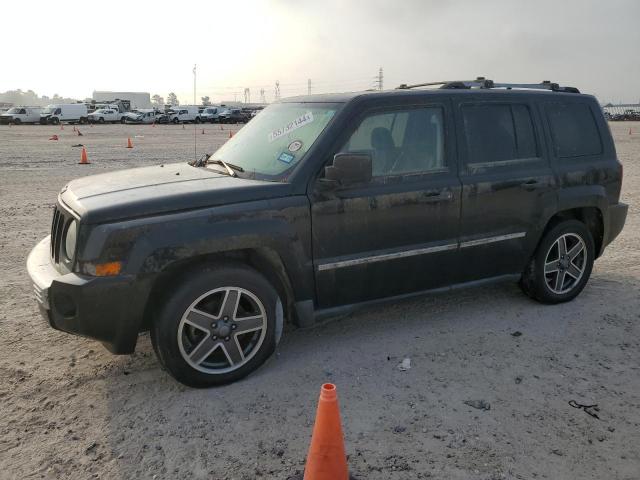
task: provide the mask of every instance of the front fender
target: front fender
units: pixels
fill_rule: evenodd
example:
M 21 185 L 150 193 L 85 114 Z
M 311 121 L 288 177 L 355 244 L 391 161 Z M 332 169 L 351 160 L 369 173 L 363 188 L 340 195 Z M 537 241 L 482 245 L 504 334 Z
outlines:
M 161 273 L 176 263 L 199 256 L 244 250 L 267 248 L 277 253 L 282 261 L 294 290 L 295 299 L 308 299 L 314 297 L 313 270 L 311 251 L 309 204 L 306 196 L 288 196 L 288 197 L 242 203 L 143 218 L 93 227 L 87 237 L 80 261 L 105 262 L 119 260 L 124 262 L 124 273 L 146 277 Z

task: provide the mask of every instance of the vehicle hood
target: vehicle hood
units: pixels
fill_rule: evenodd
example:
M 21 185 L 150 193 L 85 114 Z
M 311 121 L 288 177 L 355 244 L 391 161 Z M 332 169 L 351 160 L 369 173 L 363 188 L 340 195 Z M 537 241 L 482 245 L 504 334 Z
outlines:
M 83 222 L 92 224 L 109 222 L 181 211 L 259 200 L 264 200 L 289 195 L 291 186 L 289 184 L 254 180 L 228 176 L 211 168 L 197 168 L 184 163 L 170 164 L 124 170 L 81 178 L 72 181 L 61 190 L 60 197 L 61 201 L 81 216 Z

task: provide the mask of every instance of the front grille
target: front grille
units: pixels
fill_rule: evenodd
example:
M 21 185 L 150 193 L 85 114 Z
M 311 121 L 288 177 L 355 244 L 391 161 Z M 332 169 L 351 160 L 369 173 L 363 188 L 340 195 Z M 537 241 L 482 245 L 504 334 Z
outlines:
M 55 264 L 59 264 L 61 252 L 63 236 L 64 231 L 70 220 L 72 218 L 70 214 L 66 212 L 57 204 L 54 209 L 51 231 L 51 258 Z

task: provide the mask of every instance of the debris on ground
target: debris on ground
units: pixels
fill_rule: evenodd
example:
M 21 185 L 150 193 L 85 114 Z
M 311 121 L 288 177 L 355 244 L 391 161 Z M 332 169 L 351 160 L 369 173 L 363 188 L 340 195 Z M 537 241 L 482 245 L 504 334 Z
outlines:
M 397 366 L 398 370 L 402 371 L 406 371 L 410 369 L 411 367 L 411 359 L 409 358 L 404 358 L 401 363 Z
M 465 404 L 476 409 L 488 411 L 491 408 L 490 403 L 483 400 L 467 400 L 463 402 Z

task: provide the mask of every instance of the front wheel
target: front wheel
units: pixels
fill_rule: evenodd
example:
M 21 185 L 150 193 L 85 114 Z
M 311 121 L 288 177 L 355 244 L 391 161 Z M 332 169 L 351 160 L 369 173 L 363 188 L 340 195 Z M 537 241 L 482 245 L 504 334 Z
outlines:
M 282 308 L 276 292 L 269 282 L 255 270 L 242 265 L 226 265 L 222 266 L 210 266 L 184 276 L 169 299 L 160 310 L 151 328 L 151 340 L 160 362 L 176 380 L 191 387 L 207 387 L 230 383 L 244 377 L 262 365 L 275 349 L 278 319 L 282 319 Z
M 543 303 L 555 304 L 572 300 L 583 290 L 590 276 L 595 256 L 595 249 L 593 237 L 584 223 L 576 220 L 569 220 L 557 224 L 546 233 L 522 276 L 520 283 L 521 287 L 526 294 Z

